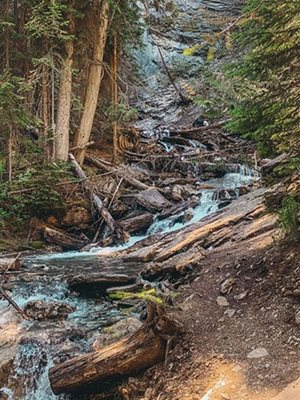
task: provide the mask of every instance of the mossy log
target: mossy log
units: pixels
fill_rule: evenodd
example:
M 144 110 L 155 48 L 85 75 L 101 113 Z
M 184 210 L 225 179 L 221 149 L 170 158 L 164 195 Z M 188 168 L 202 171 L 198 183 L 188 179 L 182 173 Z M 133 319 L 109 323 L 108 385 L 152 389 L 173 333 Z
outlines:
M 124 339 L 97 351 L 71 359 L 50 369 L 49 374 L 50 383 L 53 391 L 56 394 L 78 392 L 85 390 L 91 391 L 95 390 L 98 391 L 105 390 L 105 385 L 109 382 L 110 386 L 117 385 L 121 378 L 135 375 L 156 364 L 164 360 L 168 341 L 174 334 L 182 329 L 178 322 L 172 320 L 167 317 L 163 307 L 151 302 L 148 307 L 148 315 L 147 320 L 143 326 L 132 335 Z

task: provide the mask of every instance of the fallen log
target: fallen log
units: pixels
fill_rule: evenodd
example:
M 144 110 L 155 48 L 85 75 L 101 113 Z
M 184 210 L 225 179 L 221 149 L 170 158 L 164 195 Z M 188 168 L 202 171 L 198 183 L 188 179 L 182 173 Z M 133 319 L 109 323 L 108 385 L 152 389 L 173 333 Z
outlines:
M 119 178 L 123 178 L 123 180 L 133 187 L 137 188 L 139 190 L 146 190 L 150 188 L 149 186 L 132 177 L 126 170 L 126 169 L 121 170 L 118 168 L 116 168 L 112 165 L 105 163 L 98 159 L 96 159 L 90 156 L 86 156 L 85 160 L 94 165 L 98 168 L 105 171 L 106 172 L 111 173 L 119 177 Z
M 176 129 L 172 129 L 172 128 L 169 130 L 171 135 L 181 136 L 187 136 L 195 134 L 205 132 L 203 133 L 208 132 L 213 129 L 222 127 L 224 125 L 231 120 L 229 118 L 228 120 L 224 120 L 208 126 L 204 126 L 189 128 Z M 227 141 L 228 141 L 235 144 L 237 143 L 237 140 L 227 135 L 222 132 L 218 131 L 218 135 Z
M 97 391 L 98 392 L 105 389 L 105 384 L 110 383 L 110 387 L 118 384 L 121 378 L 135 375 L 144 370 L 164 360 L 171 337 L 182 330 L 182 326 L 176 321 L 172 320 L 167 316 L 163 307 L 153 303 L 148 304 L 148 314 L 146 323 L 137 331 L 132 335 L 124 339 L 97 351 L 71 359 L 50 369 L 49 374 L 49 378 L 52 390 L 56 394 L 79 392 L 83 390 Z
M 272 172 L 273 170 L 283 164 L 286 164 L 288 160 L 290 154 L 284 153 L 275 158 L 266 162 L 263 166 L 262 164 L 262 173 L 265 174 Z
M 73 166 L 76 173 L 79 178 L 83 180 L 83 184 L 88 192 L 90 193 L 93 203 L 103 219 L 111 230 L 111 232 L 116 234 L 118 239 L 124 238 L 124 233 L 122 227 L 118 226 L 109 212 L 104 206 L 102 201 L 93 191 L 89 189 L 88 184 L 87 186 L 88 179 L 86 175 L 72 154 L 69 154 L 70 161 Z
M 178 204 L 177 204 L 166 209 L 161 212 L 158 217 L 159 220 L 162 220 L 174 215 L 178 214 L 190 208 L 195 208 L 199 203 L 199 198 L 194 196 L 189 200 Z
M 19 259 L 21 254 L 20 253 L 14 258 L 0 258 L 0 270 L 9 271 L 15 271 L 20 269 L 21 263 Z
M 31 219 L 31 224 L 36 230 L 36 231 L 41 233 L 44 238 L 46 242 L 63 247 L 64 249 L 73 250 L 77 250 L 81 249 L 89 243 L 88 239 L 84 235 L 79 237 L 75 235 L 67 233 L 64 231 L 52 226 L 46 224 L 42 222 L 36 218 Z
M 153 222 L 154 218 L 152 213 L 148 212 L 144 213 L 130 217 L 122 219 L 118 221 L 119 225 L 122 226 L 123 229 L 130 234 L 138 232 L 147 229 Z
M 6 292 L 4 288 L 1 285 L 0 288 L 0 298 L 2 297 L 20 314 L 23 319 L 27 320 L 29 319 L 27 315 L 25 313 L 16 303 Z
M 90 296 L 99 295 L 105 294 L 106 290 L 111 287 L 118 287 L 125 286 L 129 284 L 133 284 L 135 281 L 135 277 L 130 276 L 123 274 L 120 275 L 114 274 L 109 275 L 101 273 L 90 273 L 88 274 L 82 274 L 71 277 L 67 281 L 70 287 L 74 290 L 78 292 L 86 294 Z
M 32 224 L 36 229 L 36 230 L 42 234 L 44 238 L 47 242 L 52 244 L 61 246 L 65 249 L 71 250 L 77 250 L 81 249 L 89 243 L 88 239 L 83 239 L 79 237 L 72 234 L 69 234 L 55 227 L 55 228 L 47 225 L 41 222 L 36 219 L 32 220 Z
M 223 120 L 213 124 L 207 126 L 203 126 L 190 128 L 186 128 L 174 129 L 170 128 L 169 130 L 171 134 L 177 134 L 177 135 L 202 132 L 204 131 L 208 131 L 212 129 L 221 127 L 231 120 L 229 119 L 225 120 Z

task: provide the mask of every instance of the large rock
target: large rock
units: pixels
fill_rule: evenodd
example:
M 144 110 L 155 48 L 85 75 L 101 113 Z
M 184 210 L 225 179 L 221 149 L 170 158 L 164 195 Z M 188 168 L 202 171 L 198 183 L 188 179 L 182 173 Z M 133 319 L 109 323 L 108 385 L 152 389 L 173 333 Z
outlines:
M 135 196 L 138 203 L 145 208 L 150 211 L 155 212 L 161 211 L 166 208 L 171 206 L 171 204 L 165 197 L 161 195 L 157 189 L 153 188 L 153 189 L 146 190 L 139 193 Z

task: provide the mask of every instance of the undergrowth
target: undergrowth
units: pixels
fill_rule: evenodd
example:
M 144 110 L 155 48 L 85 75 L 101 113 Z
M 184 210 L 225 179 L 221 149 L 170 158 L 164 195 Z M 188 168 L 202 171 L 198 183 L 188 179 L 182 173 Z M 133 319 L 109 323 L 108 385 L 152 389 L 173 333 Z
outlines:
M 56 215 L 63 214 L 65 210 L 65 201 L 61 190 L 65 179 L 70 180 L 76 180 L 71 174 L 67 165 L 63 163 L 48 163 L 43 165 L 33 165 L 26 169 L 16 173 L 12 181 L 0 183 L 0 226 L 5 227 L 13 225 L 16 230 L 23 228 L 26 223 L 33 217 L 42 218 L 46 218 L 51 215 Z
M 278 212 L 279 218 L 279 222 L 280 226 L 286 233 L 288 237 L 294 239 L 298 239 L 300 235 L 300 203 L 294 195 L 289 196 L 285 197 L 280 208 Z

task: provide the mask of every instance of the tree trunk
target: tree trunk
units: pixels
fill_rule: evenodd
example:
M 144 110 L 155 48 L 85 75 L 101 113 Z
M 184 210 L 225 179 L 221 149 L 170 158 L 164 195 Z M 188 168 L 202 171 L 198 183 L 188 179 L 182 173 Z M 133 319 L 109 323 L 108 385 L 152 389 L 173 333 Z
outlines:
M 2 54 L 3 60 L 2 64 L 4 70 L 8 70 L 10 66 L 10 46 L 9 29 L 10 31 L 9 25 L 4 28 L 3 29 L 3 56 Z M 5 0 L 3 4 L 3 18 L 5 22 L 8 22 L 9 12 L 10 6 L 10 2 L 9 0 Z
M 148 307 L 148 315 L 147 322 L 135 333 L 129 337 L 97 351 L 81 356 L 74 358 L 52 368 L 49 372 L 49 377 L 52 389 L 55 394 L 75 392 L 88 388 L 99 392 L 105 388 L 105 383 L 110 382 L 111 386 L 118 383 L 121 378 L 127 376 L 134 375 L 164 360 L 166 353 L 167 345 L 169 338 L 182 329 L 177 322 L 169 319 L 166 315 L 162 307 L 151 303 Z
M 9 129 L 8 147 L 8 181 L 11 182 L 12 180 L 12 168 L 13 168 L 12 164 L 13 146 L 13 128 L 11 125 Z
M 112 100 L 114 112 L 115 113 L 114 118 L 115 119 L 113 123 L 113 157 L 112 161 L 114 164 L 117 160 L 118 154 L 118 123 L 117 119 L 118 97 L 118 53 L 119 45 L 118 34 L 116 33 L 114 37 L 114 49 L 113 53 L 112 74 Z
M 50 111 L 50 106 L 49 83 L 49 67 L 45 64 L 43 64 L 42 69 L 41 95 L 42 99 L 42 116 L 43 126 L 42 145 L 47 157 L 49 156 L 48 147 L 48 137 L 49 131 L 50 115 L 49 117 Z
M 61 73 L 61 77 L 59 93 L 58 98 L 58 106 L 56 127 L 55 140 L 55 159 L 60 160 L 67 161 L 69 154 L 69 140 L 70 118 L 71 108 L 72 86 L 72 72 L 73 58 L 74 46 L 73 41 L 68 41 L 65 46 L 67 52 L 67 56 L 64 62 Z
M 107 36 L 108 24 L 109 0 L 103 0 L 101 6 L 99 17 L 99 22 L 98 33 L 94 47 L 94 51 L 88 77 L 88 81 L 85 98 L 84 108 L 81 119 L 79 128 L 76 136 L 75 145 L 78 149 L 75 154 L 76 158 L 80 165 L 83 163 L 85 154 L 85 146 L 89 141 L 96 111 L 98 98 L 100 87 L 104 72 L 103 67 L 103 60 Z

